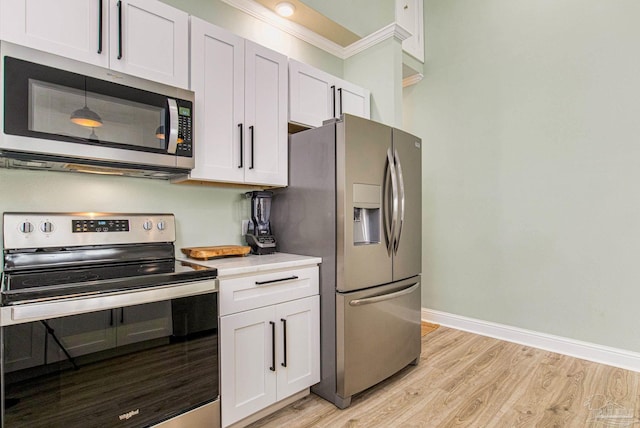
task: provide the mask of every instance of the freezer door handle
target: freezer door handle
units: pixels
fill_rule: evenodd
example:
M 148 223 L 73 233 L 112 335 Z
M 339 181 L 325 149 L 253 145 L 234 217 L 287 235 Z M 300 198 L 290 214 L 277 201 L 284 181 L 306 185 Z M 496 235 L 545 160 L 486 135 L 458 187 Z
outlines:
M 350 300 L 349 305 L 352 306 L 360 306 L 368 304 L 372 304 L 393 299 L 413 292 L 420 287 L 419 281 L 406 288 L 399 291 L 394 292 L 387 294 L 366 298 Z
M 384 201 L 385 233 L 388 254 L 391 255 L 394 245 L 398 212 L 398 200 L 397 177 L 395 165 L 391 148 L 387 149 L 387 166 L 383 188 Z M 388 187 L 389 177 L 391 182 L 391 200 L 389 202 Z M 389 213 L 389 208 L 392 212 Z
M 394 253 L 397 254 L 401 238 L 405 214 L 405 194 L 404 181 L 401 163 L 397 150 L 394 150 L 394 159 L 396 163 L 398 177 L 399 199 L 399 204 L 400 218 L 399 218 L 397 235 L 394 239 Z

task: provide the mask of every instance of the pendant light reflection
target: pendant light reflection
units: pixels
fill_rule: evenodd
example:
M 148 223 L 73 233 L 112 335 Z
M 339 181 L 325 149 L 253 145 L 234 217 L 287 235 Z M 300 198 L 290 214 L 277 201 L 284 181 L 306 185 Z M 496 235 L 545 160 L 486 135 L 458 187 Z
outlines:
M 85 104 L 83 108 L 75 110 L 70 117 L 70 121 L 80 126 L 93 128 L 100 127 L 104 124 L 100 116 L 87 107 L 87 101 L 86 76 L 84 82 L 84 92 Z

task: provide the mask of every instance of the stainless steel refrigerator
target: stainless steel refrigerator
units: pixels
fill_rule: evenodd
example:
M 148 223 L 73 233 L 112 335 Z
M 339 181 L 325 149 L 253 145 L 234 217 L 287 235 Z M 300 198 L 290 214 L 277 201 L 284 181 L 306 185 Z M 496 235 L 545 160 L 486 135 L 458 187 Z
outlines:
M 323 257 L 320 267 L 321 312 L 321 382 L 311 390 L 341 408 L 349 406 L 353 395 L 374 385 L 410 364 L 417 364 L 420 353 L 421 203 L 421 139 L 400 130 L 355 116 L 345 115 L 340 119 L 320 127 L 291 135 L 289 141 L 289 187 L 275 191 L 272 206 L 272 230 L 278 241 L 278 251 Z

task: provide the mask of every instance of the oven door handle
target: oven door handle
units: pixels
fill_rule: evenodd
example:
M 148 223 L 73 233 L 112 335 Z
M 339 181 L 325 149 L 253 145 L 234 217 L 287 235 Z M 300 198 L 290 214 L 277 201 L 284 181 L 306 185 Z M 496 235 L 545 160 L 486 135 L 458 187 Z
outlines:
M 204 281 L 196 281 L 182 285 L 176 285 L 148 288 L 138 291 L 130 291 L 99 296 L 67 298 L 61 300 L 1 307 L 1 326 L 59 317 L 68 316 L 117 308 L 174 299 L 178 298 L 210 293 L 219 291 L 216 280 L 206 280 Z
M 168 105 L 169 119 L 169 135 L 167 149 L 167 153 L 171 154 L 175 154 L 177 149 L 179 117 L 177 103 L 175 99 L 169 98 L 167 100 Z

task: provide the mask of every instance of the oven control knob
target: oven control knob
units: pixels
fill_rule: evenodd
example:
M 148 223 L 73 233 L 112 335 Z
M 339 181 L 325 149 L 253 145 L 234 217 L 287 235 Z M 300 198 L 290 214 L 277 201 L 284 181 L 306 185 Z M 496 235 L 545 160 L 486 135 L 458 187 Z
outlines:
M 143 223 L 143 229 L 147 231 L 151 230 L 153 227 L 153 222 L 149 220 L 148 220 Z
M 21 223 L 19 227 L 20 232 L 27 234 L 33 232 L 34 226 L 33 228 L 33 224 L 27 221 Z
M 40 230 L 45 233 L 51 233 L 53 230 L 53 224 L 47 220 L 40 225 Z
M 157 225 L 157 229 L 163 231 L 161 230 L 165 230 L 166 226 L 166 225 L 165 221 L 161 221 L 163 220 L 159 221 Z

